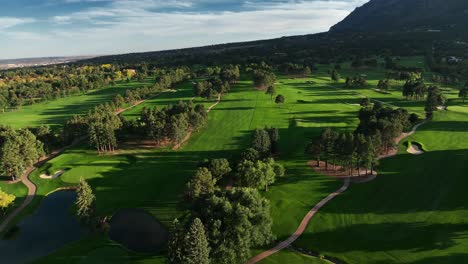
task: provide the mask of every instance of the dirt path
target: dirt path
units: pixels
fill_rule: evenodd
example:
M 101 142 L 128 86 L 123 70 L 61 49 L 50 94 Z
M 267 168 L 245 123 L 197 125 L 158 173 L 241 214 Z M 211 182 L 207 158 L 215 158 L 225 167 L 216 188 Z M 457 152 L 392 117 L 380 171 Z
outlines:
M 28 206 L 33 200 L 36 194 L 37 187 L 29 178 L 30 174 L 45 163 L 61 154 L 65 151 L 77 145 L 88 137 L 82 137 L 74 141 L 72 144 L 71 144 L 54 151 L 48 155 L 42 158 L 31 167 L 26 170 L 21 177 L 19 181 L 13 181 L 9 183 L 16 183 L 20 181 L 28 188 L 28 193 L 26 198 L 23 203 L 7 216 L 3 221 L 0 226 L 0 234 L 4 232 L 8 225 L 18 216 L 20 212 Z M 144 100 L 140 100 L 133 105 L 127 108 L 118 110 L 114 113 L 117 115 L 128 110 L 133 108 L 143 103 L 148 100 L 157 97 L 162 93 L 160 93 Z
M 301 236 L 305 230 L 308 224 L 313 217 L 319 210 L 321 208 L 327 203 L 337 196 L 346 191 L 350 184 L 350 178 L 345 179 L 342 187 L 336 191 L 332 193 L 313 207 L 307 214 L 303 219 L 296 231 L 287 239 L 281 242 L 271 249 L 264 252 L 250 259 L 246 264 L 253 264 L 258 262 L 283 249 L 287 247 L 291 244 Z
M 346 191 L 350 185 L 351 181 L 351 177 L 345 177 L 343 186 L 340 189 L 332 193 L 313 207 L 311 211 L 309 211 L 303 219 L 296 231 L 287 239 L 281 242 L 271 249 L 261 253 L 247 261 L 246 264 L 253 264 L 258 262 L 291 245 L 295 240 L 302 235 L 310 221 L 317 212 L 321 208 L 327 203 L 337 196 Z M 424 121 L 414 126 L 412 130 L 407 133 L 403 133 L 402 135 L 395 139 L 395 143 L 398 144 L 404 139 L 414 134 L 421 125 L 422 125 L 428 122 Z M 389 153 L 385 155 L 380 156 L 379 159 L 382 159 L 394 156 L 397 154 L 397 149 L 395 152 Z M 362 181 L 365 182 L 372 180 L 372 179 L 365 181 Z
M 172 149 L 172 150 L 176 150 L 180 149 L 183 144 L 189 140 L 193 132 L 194 131 L 190 130 L 181 142 L 175 145 Z M 219 94 L 218 97 L 217 101 L 207 109 L 207 113 L 210 113 L 212 109 L 220 103 L 221 99 L 221 94 Z

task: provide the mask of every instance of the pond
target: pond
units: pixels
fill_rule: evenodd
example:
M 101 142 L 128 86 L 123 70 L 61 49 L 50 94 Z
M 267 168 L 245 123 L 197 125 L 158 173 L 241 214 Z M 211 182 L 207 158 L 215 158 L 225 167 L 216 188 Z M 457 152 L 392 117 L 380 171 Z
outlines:
M 31 215 L 24 218 L 17 226 L 17 232 L 11 238 L 7 239 L 2 238 L 0 241 L 0 263 L 7 263 L 11 264 L 22 263 L 27 263 L 33 260 L 51 253 L 68 243 L 78 240 L 89 232 L 80 225 L 78 220 L 70 213 L 70 209 L 76 198 L 76 193 L 73 191 L 59 191 L 49 195 L 43 199 L 38 209 Z
M 164 227 L 150 214 L 143 210 L 139 209 L 121 209 L 111 218 L 109 236 L 113 240 L 121 244 L 127 248 L 136 252 L 143 253 L 154 253 L 160 250 L 166 243 L 168 239 L 168 233 Z

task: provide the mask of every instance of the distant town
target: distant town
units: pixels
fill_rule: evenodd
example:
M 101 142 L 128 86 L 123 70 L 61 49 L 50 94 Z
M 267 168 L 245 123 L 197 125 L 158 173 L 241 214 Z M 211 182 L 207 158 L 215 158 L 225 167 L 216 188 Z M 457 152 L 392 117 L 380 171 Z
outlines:
M 92 58 L 95 56 L 75 56 L 71 57 L 54 57 L 32 58 L 10 59 L 0 60 L 0 69 L 7 69 L 27 67 L 44 66 L 51 65 L 68 63 L 80 60 Z

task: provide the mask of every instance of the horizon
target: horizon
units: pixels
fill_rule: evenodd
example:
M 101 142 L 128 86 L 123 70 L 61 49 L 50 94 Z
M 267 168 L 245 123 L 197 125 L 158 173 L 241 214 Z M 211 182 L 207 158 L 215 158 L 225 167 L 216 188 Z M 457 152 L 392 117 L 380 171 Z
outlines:
M 98 56 L 170 50 L 276 38 L 325 32 L 332 26 L 343 19 L 356 8 L 364 4 L 369 0 L 274 0 L 246 1 L 223 0 L 219 1 L 205 0 L 173 0 L 164 2 L 159 0 L 21 0 L 5 3 L 0 13 L 0 42 L 3 48 L 0 52 L 0 60 L 53 57 Z

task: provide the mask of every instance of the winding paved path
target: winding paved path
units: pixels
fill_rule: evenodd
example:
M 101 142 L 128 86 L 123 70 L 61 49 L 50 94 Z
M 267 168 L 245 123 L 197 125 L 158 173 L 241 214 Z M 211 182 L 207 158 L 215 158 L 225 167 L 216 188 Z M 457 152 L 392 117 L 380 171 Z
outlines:
M 0 234 L 3 233 L 8 226 L 19 214 L 23 210 L 32 202 L 35 196 L 37 191 L 37 187 L 29 178 L 30 174 L 45 163 L 50 160 L 58 156 L 67 150 L 75 146 L 87 138 L 88 137 L 81 137 L 73 142 L 72 144 L 64 147 L 60 149 L 54 151 L 48 155 L 42 158 L 36 163 L 31 167 L 26 170 L 21 177 L 20 180 L 28 189 L 27 196 L 21 205 L 8 215 L 2 222 L 0 226 Z M 157 97 L 162 93 L 159 93 L 155 95 L 139 101 L 127 108 L 118 110 L 114 113 L 117 115 L 135 107 L 143 103 L 148 100 Z M 20 181 L 14 181 L 10 183 L 16 183 Z
M 322 207 L 331 200 L 345 191 L 346 191 L 350 184 L 350 179 L 346 178 L 342 187 L 329 195 L 324 199 L 314 206 L 312 210 L 309 211 L 303 219 L 296 231 L 287 239 L 281 242 L 271 249 L 264 252 L 250 259 L 246 264 L 252 264 L 256 263 L 281 250 L 287 247 L 303 234 L 308 224 L 313 217 L 318 211 Z
M 302 235 L 306 228 L 309 223 L 316 213 L 327 203 L 337 196 L 341 194 L 347 190 L 350 185 L 351 181 L 349 177 L 344 179 L 344 183 L 342 187 L 336 191 L 332 193 L 313 207 L 306 215 L 303 219 L 296 231 L 287 239 L 279 243 L 274 247 L 268 250 L 261 253 L 247 261 L 246 264 L 254 264 L 266 258 L 287 247 L 290 245 Z M 395 139 L 395 143 L 398 144 L 404 139 L 414 134 L 421 125 L 422 125 L 428 122 L 424 121 L 414 126 L 412 130 L 407 133 L 403 133 L 402 135 Z M 397 150 L 393 152 L 379 157 L 379 159 L 383 159 L 397 155 Z

